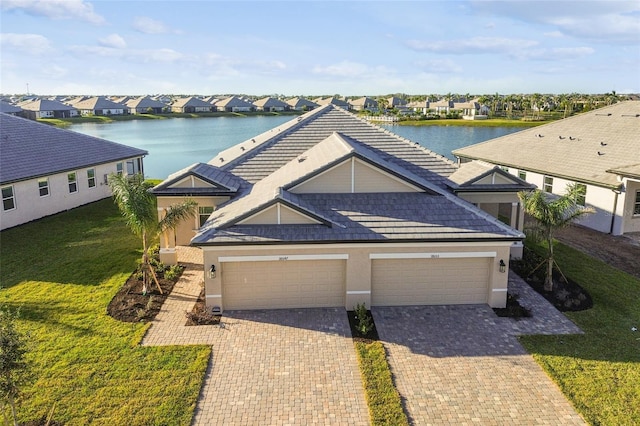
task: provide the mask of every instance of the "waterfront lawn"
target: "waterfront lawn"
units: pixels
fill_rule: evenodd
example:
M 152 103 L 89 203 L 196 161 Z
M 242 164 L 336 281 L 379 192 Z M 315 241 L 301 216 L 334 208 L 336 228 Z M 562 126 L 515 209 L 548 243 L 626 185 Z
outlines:
M 0 302 L 20 310 L 19 330 L 30 333 L 30 347 L 28 355 L 34 380 L 25 387 L 19 410 L 19 419 L 25 422 L 45 417 L 54 406 L 53 419 L 66 425 L 105 424 L 147 425 L 151 424 L 182 425 L 190 423 L 210 354 L 210 348 L 202 346 L 164 347 L 146 348 L 138 345 L 149 324 L 134 324 L 117 322 L 106 314 L 106 307 L 110 300 L 134 269 L 140 254 L 140 240 L 129 231 L 111 198 L 5 231 L 0 232 L 0 253 L 2 284 Z
M 527 121 L 511 119 L 506 119 L 496 118 L 498 119 L 476 120 L 452 119 L 415 120 L 410 120 L 400 121 L 393 124 L 415 126 L 454 126 L 477 127 L 535 127 L 544 124 L 550 123 L 552 121 Z
M 585 335 L 555 336 L 524 336 L 519 340 L 555 381 L 585 419 L 592 424 L 614 424 L 623 425 L 640 424 L 640 329 L 640 316 L 640 280 L 558 242 L 555 251 L 556 259 L 565 274 L 586 289 L 593 298 L 594 308 L 585 311 L 564 313 L 584 331 Z M 537 251 L 543 248 L 537 245 Z

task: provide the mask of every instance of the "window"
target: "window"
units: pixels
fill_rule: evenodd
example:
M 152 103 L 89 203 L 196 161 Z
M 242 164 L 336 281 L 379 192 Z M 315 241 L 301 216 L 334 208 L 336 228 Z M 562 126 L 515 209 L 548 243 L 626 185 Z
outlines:
M 214 207 L 206 206 L 202 207 L 199 207 L 199 227 L 202 227 L 206 221 L 213 212 L 214 211 Z
M 508 173 L 509 173 L 509 168 L 504 166 L 500 166 L 500 169 Z
M 40 197 L 48 196 L 49 194 L 49 185 L 48 178 L 43 178 L 38 180 L 38 184 L 39 192 Z
M 526 175 L 527 177 L 526 171 L 522 170 L 521 169 L 518 173 L 518 177 L 521 179 L 526 181 Z
M 123 164 L 124 163 L 120 162 L 116 164 L 116 171 L 117 175 L 121 176 L 123 173 Z
M 636 193 L 634 206 L 634 210 L 633 214 L 636 215 L 640 215 L 640 190 L 637 190 Z M 3 196 L 4 198 L 4 194 L 3 192 Z
M 547 192 L 551 193 L 553 189 L 553 178 L 551 177 L 545 176 L 544 178 L 543 189 L 546 193 Z
M 96 185 L 95 173 L 95 169 L 91 168 L 93 169 L 88 169 L 87 171 L 88 187 L 91 188 L 95 187 Z
M 77 184 L 77 179 L 76 172 L 70 172 L 72 173 L 68 173 L 68 181 L 69 193 L 74 193 L 78 191 Z
M 13 190 L 13 186 L 6 186 L 1 189 L 3 207 L 3 211 L 7 211 L 12 210 L 16 208 L 14 194 Z
M 576 197 L 575 201 L 577 205 L 584 206 L 585 206 L 586 202 L 586 196 L 587 186 L 584 184 L 576 183 Z

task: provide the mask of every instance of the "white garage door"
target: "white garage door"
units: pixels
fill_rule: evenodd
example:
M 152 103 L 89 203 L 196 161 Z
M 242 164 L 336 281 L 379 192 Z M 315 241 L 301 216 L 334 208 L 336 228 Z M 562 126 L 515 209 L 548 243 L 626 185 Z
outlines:
M 379 306 L 426 305 L 449 304 L 479 304 L 488 302 L 489 258 L 454 258 L 450 259 L 377 259 L 372 261 L 372 305 Z
M 222 264 L 222 296 L 225 309 L 268 309 L 318 307 L 333 307 L 344 306 L 345 282 L 345 260 L 297 260 L 290 261 L 229 262 Z

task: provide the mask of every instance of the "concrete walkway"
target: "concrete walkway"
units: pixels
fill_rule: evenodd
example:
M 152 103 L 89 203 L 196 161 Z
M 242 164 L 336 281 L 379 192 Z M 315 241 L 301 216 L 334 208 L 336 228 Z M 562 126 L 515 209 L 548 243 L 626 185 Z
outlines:
M 199 425 L 338 424 L 365 425 L 369 423 L 368 409 L 346 313 L 343 308 L 225 312 L 221 326 L 185 326 L 185 312 L 193 307 L 202 286 L 203 270 L 198 249 L 179 247 L 178 257 L 181 263 L 189 262 L 187 268 L 142 341 L 142 345 L 167 345 L 200 344 L 212 345 L 212 355 L 197 404 L 192 424 Z
M 580 329 L 549 304 L 516 275 L 512 273 L 509 280 L 510 291 L 518 293 L 522 304 L 533 309 L 534 317 L 520 320 L 497 317 L 487 305 L 390 307 L 373 307 L 373 314 L 378 332 L 388 352 L 388 358 L 398 390 L 401 395 L 411 423 L 418 425 L 511 425 L 515 424 L 538 425 L 580 425 L 585 423 L 551 379 L 517 341 L 517 334 L 566 334 L 581 333 Z

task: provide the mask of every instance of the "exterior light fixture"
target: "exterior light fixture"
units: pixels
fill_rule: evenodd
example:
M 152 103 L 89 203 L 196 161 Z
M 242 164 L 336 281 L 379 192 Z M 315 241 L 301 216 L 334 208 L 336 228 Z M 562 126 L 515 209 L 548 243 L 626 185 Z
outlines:
M 499 270 L 501 273 L 505 273 L 506 271 L 506 265 L 503 259 L 501 259 L 499 263 Z
M 212 279 L 216 277 L 216 268 L 214 264 L 212 264 L 208 272 L 208 276 L 211 280 Z

